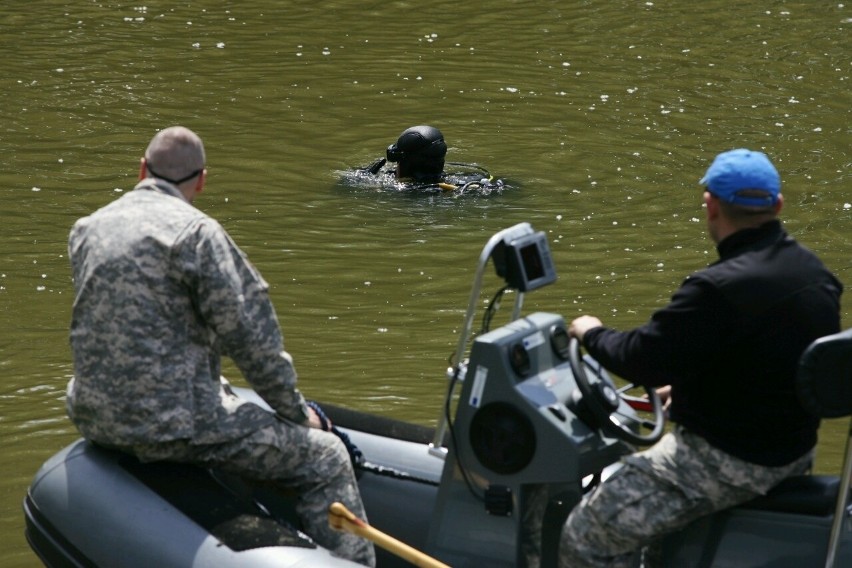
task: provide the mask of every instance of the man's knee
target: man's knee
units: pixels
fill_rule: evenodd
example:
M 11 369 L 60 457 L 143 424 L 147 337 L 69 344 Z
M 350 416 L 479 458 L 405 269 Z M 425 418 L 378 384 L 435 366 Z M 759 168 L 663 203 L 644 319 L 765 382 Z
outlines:
M 626 568 L 632 565 L 633 552 L 619 554 L 608 555 L 595 546 L 591 545 L 589 541 L 575 538 L 566 535 L 565 529 L 563 529 L 559 552 L 559 568 Z
M 566 523 L 562 528 L 559 547 L 559 568 L 578 568 L 595 567 L 600 565 L 591 561 L 596 552 L 586 536 L 575 531 L 570 524 Z
M 317 457 L 318 468 L 328 475 L 333 475 L 348 474 L 352 472 L 352 465 L 350 456 L 343 442 L 335 434 L 322 433 L 327 435 L 320 437 L 321 441 L 320 445 L 322 450 Z

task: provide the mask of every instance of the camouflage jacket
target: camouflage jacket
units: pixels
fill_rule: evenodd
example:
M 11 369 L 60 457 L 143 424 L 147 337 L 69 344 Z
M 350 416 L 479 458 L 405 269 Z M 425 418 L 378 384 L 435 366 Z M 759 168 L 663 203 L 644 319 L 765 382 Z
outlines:
M 279 415 L 297 422 L 305 422 L 308 408 L 296 385 L 297 378 L 290 355 L 283 350 L 283 338 L 268 293 L 268 285 L 218 223 L 188 203 L 173 185 L 148 179 L 127 194 L 74 224 L 68 242 L 76 295 L 73 307 L 70 338 L 75 375 L 68 387 L 67 410 L 72 421 L 86 438 L 109 445 L 131 445 L 181 439 L 203 444 L 239 438 L 275 419 L 270 413 L 229 393 L 220 380 L 221 354 L 230 357 L 256 391 Z

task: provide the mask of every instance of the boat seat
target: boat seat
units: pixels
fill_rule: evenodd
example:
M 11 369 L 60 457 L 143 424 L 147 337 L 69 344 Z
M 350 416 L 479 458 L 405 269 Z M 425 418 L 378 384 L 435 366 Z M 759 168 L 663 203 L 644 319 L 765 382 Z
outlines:
M 759 510 L 825 517 L 831 515 L 835 508 L 840 482 L 836 476 L 820 475 L 802 475 L 788 478 L 775 487 L 767 494 L 739 506 L 742 509 Z
M 135 457 L 116 450 L 99 448 L 99 451 L 114 453 L 118 464 L 234 551 L 239 551 L 272 546 L 283 546 L 315 548 L 314 543 L 302 537 L 298 530 L 262 509 L 250 498 L 240 494 L 222 484 L 210 471 L 193 465 L 165 462 L 142 463 Z
M 852 425 L 851 421 L 846 446 L 845 455 L 839 476 L 813 475 L 794 476 L 783 481 L 766 495 L 739 506 L 738 509 L 767 511 L 825 517 L 831 517 L 832 522 L 824 564 L 826 568 L 833 568 L 839 546 L 844 522 L 848 522 L 852 513 L 850 502 L 850 483 L 852 479 Z M 852 328 L 842 332 L 818 339 L 805 350 L 800 359 L 796 380 L 796 393 L 803 407 L 812 414 L 820 418 L 840 418 L 852 415 Z
M 820 338 L 808 347 L 800 359 L 796 387 L 799 400 L 807 411 L 821 418 L 837 418 L 852 414 L 852 328 L 840 333 Z M 844 464 L 845 476 L 805 475 L 788 478 L 775 487 L 767 494 L 739 506 L 743 509 L 762 510 L 817 516 L 827 516 L 832 514 L 838 505 L 839 492 L 842 488 L 841 479 L 845 480 L 847 488 L 849 481 L 848 464 Z
M 800 359 L 796 382 L 797 395 L 804 408 L 819 418 L 840 418 L 852 415 L 852 328 L 841 332 L 818 339 L 807 348 Z M 835 509 L 830 532 L 825 564 L 826 568 L 831 568 L 834 564 L 841 538 L 844 523 L 850 520 L 849 498 L 852 479 L 852 422 L 850 422 L 843 462 L 838 479 L 838 488 L 835 495 Z

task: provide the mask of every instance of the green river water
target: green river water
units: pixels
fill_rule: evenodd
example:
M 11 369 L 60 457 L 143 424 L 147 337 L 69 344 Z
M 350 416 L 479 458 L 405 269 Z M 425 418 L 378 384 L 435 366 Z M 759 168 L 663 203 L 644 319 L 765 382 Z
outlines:
M 306 396 L 423 424 L 435 424 L 445 387 L 446 360 L 455 349 L 479 252 L 492 233 L 525 220 L 549 235 L 559 282 L 526 297 L 525 310 L 597 314 L 609 325 L 625 328 L 645 322 L 689 273 L 716 259 L 713 244 L 705 234 L 698 181 L 715 153 L 734 147 L 760 149 L 771 155 L 783 177 L 787 229 L 818 253 L 843 281 L 851 282 L 852 223 L 850 109 L 852 105 L 852 8 L 843 2 L 562 0 L 467 2 L 154 1 L 31 0 L 0 5 L 0 329 L 0 534 L 4 535 L 0 568 L 38 565 L 23 536 L 22 498 L 38 465 L 77 436 L 64 414 L 64 386 L 72 372 L 67 330 L 73 294 L 65 247 L 70 224 L 133 187 L 143 149 L 156 130 L 177 123 L 193 128 L 206 140 L 209 182 L 197 206 L 219 219 L 266 277 Z M 343 171 L 373 161 L 408 126 L 426 123 L 442 129 L 450 148 L 447 160 L 479 163 L 513 187 L 489 198 L 403 195 L 359 189 L 340 183 Z M 817 471 L 834 472 L 839 466 L 846 421 L 831 421 L 822 428 Z M 490 272 L 484 289 L 489 297 L 499 284 Z M 852 325 L 846 301 L 843 310 L 844 326 Z

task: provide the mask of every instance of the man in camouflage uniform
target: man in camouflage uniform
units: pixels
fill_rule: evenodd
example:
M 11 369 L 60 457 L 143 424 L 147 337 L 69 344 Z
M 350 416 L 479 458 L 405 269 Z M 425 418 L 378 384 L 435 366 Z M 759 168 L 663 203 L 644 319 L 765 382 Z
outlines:
M 708 230 L 721 259 L 686 279 L 667 306 L 657 311 L 647 324 L 626 332 L 605 328 L 597 317 L 583 315 L 572 322 L 569 330 L 604 367 L 635 384 L 658 388 L 677 426 L 650 449 L 626 457 L 620 470 L 585 497 L 571 514 L 563 528 L 560 549 L 560 567 L 629 566 L 635 551 L 698 518 L 760 496 L 786 477 L 808 470 L 817 438 L 818 419 L 806 413 L 795 396 L 794 383 L 798 359 L 806 347 L 817 338 L 840 331 L 839 300 L 843 286 L 814 255 L 787 235 L 777 217 L 783 203 L 778 173 L 765 154 L 739 149 L 718 155 L 702 180 Z
M 306 532 L 323 546 L 344 557 L 369 566 L 376 565 L 372 543 L 328 527 L 327 506 L 339 500 L 361 518 L 364 511 L 348 453 L 338 437 L 321 430 L 320 421 L 296 387 L 297 378 L 290 355 L 283 348 L 283 338 L 268 293 L 268 285 L 218 223 L 190 204 L 203 187 L 206 178 L 204 145 L 195 133 L 180 126 L 161 130 L 150 143 L 141 162 L 140 181 L 135 189 L 75 224 L 68 240 L 76 294 L 70 328 L 75 377 L 68 386 L 67 411 L 82 435 L 95 443 L 132 453 L 144 461 L 169 460 L 218 468 L 258 480 L 268 480 L 299 492 L 298 511 Z M 220 376 L 220 355 L 230 356 L 257 393 L 274 409 L 275 414 L 234 396 Z

